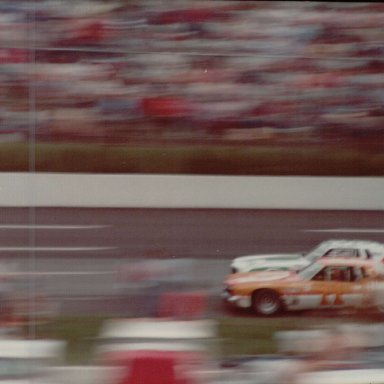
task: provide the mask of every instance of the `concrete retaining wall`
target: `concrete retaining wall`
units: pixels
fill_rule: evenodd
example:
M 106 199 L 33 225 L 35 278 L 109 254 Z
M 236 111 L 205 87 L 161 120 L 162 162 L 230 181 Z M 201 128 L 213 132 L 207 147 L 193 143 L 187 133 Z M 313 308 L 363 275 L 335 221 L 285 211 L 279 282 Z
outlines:
M 113 175 L 26 173 L 0 173 L 0 207 L 124 207 L 147 208 L 206 208 L 293 209 L 331 209 L 354 210 L 384 210 L 384 178 L 356 177 L 261 177 L 162 175 Z

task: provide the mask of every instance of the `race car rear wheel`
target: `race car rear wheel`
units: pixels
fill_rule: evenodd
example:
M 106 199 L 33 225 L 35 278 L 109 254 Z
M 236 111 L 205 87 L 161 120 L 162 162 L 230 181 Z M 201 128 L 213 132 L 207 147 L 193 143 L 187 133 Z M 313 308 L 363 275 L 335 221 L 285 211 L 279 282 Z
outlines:
M 255 312 L 260 315 L 265 316 L 272 316 L 277 314 L 282 311 L 283 305 L 280 297 L 277 292 L 267 289 L 263 289 L 254 292 L 252 299 L 252 307 Z

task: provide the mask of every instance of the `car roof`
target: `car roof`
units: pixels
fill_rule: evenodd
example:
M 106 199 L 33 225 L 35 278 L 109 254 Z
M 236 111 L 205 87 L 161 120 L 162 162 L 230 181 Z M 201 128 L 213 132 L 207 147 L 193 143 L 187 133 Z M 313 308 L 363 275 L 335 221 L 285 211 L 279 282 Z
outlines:
M 322 242 L 317 246 L 321 247 L 327 247 L 350 248 L 361 248 L 370 249 L 371 251 L 378 252 L 383 252 L 384 254 L 384 244 L 382 243 L 377 242 L 368 240 L 353 240 L 335 239 L 331 239 Z

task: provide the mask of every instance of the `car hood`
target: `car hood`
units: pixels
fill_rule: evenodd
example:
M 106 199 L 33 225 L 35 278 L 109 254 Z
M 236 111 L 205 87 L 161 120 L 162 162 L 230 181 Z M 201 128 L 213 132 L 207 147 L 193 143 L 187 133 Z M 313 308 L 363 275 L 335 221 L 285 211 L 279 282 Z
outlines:
M 298 270 L 306 266 L 310 263 L 302 254 L 296 254 L 276 254 L 256 255 L 244 256 L 236 258 L 232 261 L 231 266 L 234 270 L 235 268 L 237 272 L 244 272 L 259 271 L 271 269 L 277 269 Z

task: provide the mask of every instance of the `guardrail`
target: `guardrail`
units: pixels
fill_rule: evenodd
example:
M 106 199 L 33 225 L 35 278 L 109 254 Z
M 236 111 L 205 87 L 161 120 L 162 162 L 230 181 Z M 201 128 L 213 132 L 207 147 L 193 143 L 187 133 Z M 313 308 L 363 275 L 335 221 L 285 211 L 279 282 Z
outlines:
M 225 208 L 248 209 L 330 209 L 353 210 L 384 210 L 384 177 L 265 177 L 223 176 L 154 175 L 74 174 L 32 173 L 0 173 L 0 207 L 113 207 L 140 208 Z

